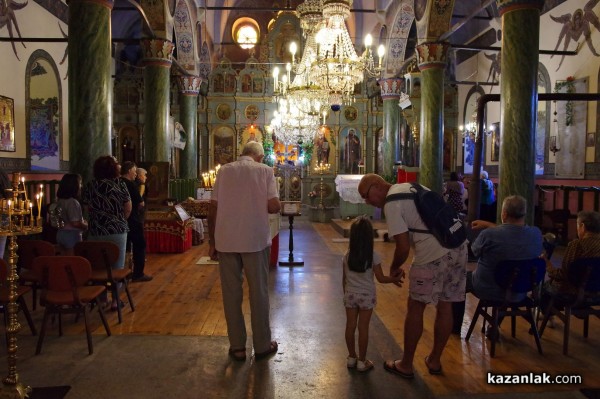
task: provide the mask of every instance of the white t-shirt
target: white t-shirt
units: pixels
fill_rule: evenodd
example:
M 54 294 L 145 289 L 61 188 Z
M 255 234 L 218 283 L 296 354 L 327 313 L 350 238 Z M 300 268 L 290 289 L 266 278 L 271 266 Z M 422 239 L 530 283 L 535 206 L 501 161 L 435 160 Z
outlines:
M 81 230 L 70 224 L 73 222 L 79 222 L 83 220 L 81 206 L 77 199 L 73 198 L 64 199 L 59 197 L 56 202 L 59 208 L 61 208 L 61 218 L 64 224 L 64 230 Z
M 397 200 L 386 203 L 384 210 L 388 231 L 390 237 L 407 232 L 409 228 L 416 229 L 427 230 L 426 226 L 419 215 L 413 200 L 408 199 L 406 200 Z M 411 245 L 414 250 L 414 255 L 413 264 L 419 265 L 431 262 L 445 255 L 449 250 L 440 245 L 436 238 L 432 234 L 413 232 L 409 232 Z M 389 190 L 388 195 L 399 193 L 411 193 L 411 187 L 410 183 L 394 184 Z
M 267 205 L 269 199 L 278 197 L 276 182 L 272 168 L 265 164 L 255 162 L 251 157 L 242 156 L 236 161 L 223 165 L 220 169 L 212 193 L 211 200 L 217 201 L 217 212 L 215 226 L 215 246 L 218 252 L 232 252 L 239 253 L 258 252 L 271 245 L 271 241 L 268 210 Z
M 360 294 L 370 294 L 374 295 L 376 294 L 374 278 L 373 266 L 362 273 L 351 271 L 348 266 L 348 251 L 344 256 L 343 261 L 343 265 L 345 273 L 346 286 L 345 288 L 346 292 L 350 292 Z M 380 255 L 374 251 L 373 254 L 373 260 L 372 265 L 381 264 L 382 260 Z

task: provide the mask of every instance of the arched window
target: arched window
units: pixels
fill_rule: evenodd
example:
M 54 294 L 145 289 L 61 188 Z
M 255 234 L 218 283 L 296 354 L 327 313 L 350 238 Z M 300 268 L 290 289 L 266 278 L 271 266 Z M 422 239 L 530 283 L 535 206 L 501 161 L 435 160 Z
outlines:
M 26 116 L 28 144 L 27 155 L 31 160 L 31 170 L 60 170 L 62 143 L 62 94 L 61 83 L 56 65 L 50 54 L 43 50 L 35 50 L 28 60 L 26 74 Z
M 253 19 L 244 17 L 237 20 L 234 22 L 232 30 L 232 36 L 234 40 L 241 48 L 246 49 L 251 49 L 257 44 L 259 35 L 259 27 L 257 22 Z

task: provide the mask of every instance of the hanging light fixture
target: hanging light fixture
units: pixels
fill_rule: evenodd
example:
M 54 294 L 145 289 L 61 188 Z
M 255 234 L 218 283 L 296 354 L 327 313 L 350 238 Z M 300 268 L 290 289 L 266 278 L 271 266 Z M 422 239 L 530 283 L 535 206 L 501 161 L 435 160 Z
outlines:
M 466 123 L 466 125 L 462 125 L 458 128 L 462 133 L 463 138 L 468 136 L 471 140 L 475 141 L 478 137 L 477 114 L 478 113 L 474 112 L 471 117 L 471 122 Z M 484 124 L 483 127 L 483 134 L 490 135 L 495 129 L 495 125 L 491 125 L 489 131 Z
M 319 115 L 310 115 L 302 112 L 292 103 L 285 99 L 281 99 L 279 103 L 279 108 L 275 113 L 270 125 L 274 132 L 276 137 L 287 146 L 307 141 L 312 139 L 318 130 L 319 126 Z
M 298 6 L 296 10 L 306 41 L 301 59 L 296 64 L 296 55 L 298 48 L 295 42 L 290 43 L 289 50 L 292 56 L 292 63 L 285 66 L 286 73 L 282 77 L 280 82 L 278 78 L 279 72 L 278 66 L 273 69 L 273 76 L 276 83 L 276 93 L 275 102 L 284 97 L 290 103 L 304 113 L 312 115 L 319 115 L 328 97 L 328 91 L 322 88 L 312 80 L 309 72 L 313 63 L 317 57 L 317 51 L 315 37 L 316 33 L 323 25 L 322 0 L 308 0 Z M 290 76 L 293 71 L 294 77 Z
M 315 36 L 322 27 L 324 22 L 322 10 L 322 0 L 307 0 L 296 8 L 296 13 L 300 20 L 300 24 L 306 39 L 303 53 L 299 63 L 294 63 L 296 48 L 290 45 L 292 54 L 293 68 L 295 76 L 291 83 L 288 98 L 301 112 L 313 115 L 319 115 L 328 97 L 328 92 L 315 82 L 311 80 L 310 70 L 313 63 L 317 58 L 317 48 Z
M 378 61 L 376 66 L 371 49 L 373 37 L 369 34 L 364 38 L 365 51 L 360 57 L 358 56 L 347 29 L 345 21 L 349 17 L 352 0 L 323 0 L 323 16 L 327 25 L 316 34 L 317 55 L 316 60 L 312 62 L 310 73 L 310 80 L 329 92 L 329 104 L 348 104 L 354 102 L 354 86 L 363 81 L 365 75 L 372 77 L 380 75 L 383 69 L 382 65 L 385 49 L 381 44 L 377 51 Z

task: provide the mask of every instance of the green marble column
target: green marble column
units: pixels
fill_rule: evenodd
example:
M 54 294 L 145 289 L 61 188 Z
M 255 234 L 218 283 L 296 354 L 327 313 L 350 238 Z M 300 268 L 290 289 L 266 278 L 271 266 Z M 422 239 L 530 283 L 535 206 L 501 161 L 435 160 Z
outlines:
M 144 104 L 145 108 L 144 117 L 144 161 L 149 162 L 159 162 L 170 161 L 170 132 L 167 131 L 169 114 L 170 76 L 171 59 L 174 46 L 171 41 L 160 39 L 144 40 L 140 42 L 144 56 L 143 60 L 144 70 Z
M 180 97 L 179 101 L 180 107 L 179 121 L 182 125 L 186 133 L 187 139 L 185 148 L 181 151 L 180 162 L 180 178 L 198 178 L 198 143 L 197 120 L 198 97 L 200 86 L 202 80 L 196 76 L 178 76 L 177 81 L 179 89 Z
M 535 169 L 535 136 L 537 113 L 537 77 L 539 58 L 539 45 L 540 11 L 544 2 L 540 0 L 523 0 L 515 1 L 497 0 L 498 8 L 502 18 L 502 33 L 501 68 L 502 72 L 501 87 L 501 139 L 498 196 L 498 204 L 501 204 L 505 197 L 516 194 L 524 197 L 528 203 L 527 224 L 533 224 Z
M 443 188 L 443 124 L 444 102 L 444 71 L 447 57 L 448 43 L 426 43 L 417 46 L 418 58 L 418 65 L 421 72 L 421 105 L 420 128 L 420 157 L 419 182 L 432 190 L 441 193 Z
M 404 90 L 404 78 L 394 78 L 392 79 L 383 79 L 379 81 L 381 89 L 381 94 L 383 101 L 383 136 L 384 140 L 383 149 L 383 173 L 384 177 L 393 176 L 396 172 L 394 168 L 395 163 L 400 160 L 399 145 L 399 125 L 401 117 L 401 110 L 398 105 L 398 101 L 400 97 L 400 93 Z
M 111 10 L 114 3 L 110 0 L 89 1 L 85 0 L 70 0 L 69 6 L 68 67 L 69 78 L 68 83 L 69 91 L 68 95 L 69 113 L 68 119 L 69 129 L 69 148 L 70 170 L 81 174 L 84 182 L 92 180 L 93 163 L 100 155 L 111 155 L 112 106 L 111 59 Z

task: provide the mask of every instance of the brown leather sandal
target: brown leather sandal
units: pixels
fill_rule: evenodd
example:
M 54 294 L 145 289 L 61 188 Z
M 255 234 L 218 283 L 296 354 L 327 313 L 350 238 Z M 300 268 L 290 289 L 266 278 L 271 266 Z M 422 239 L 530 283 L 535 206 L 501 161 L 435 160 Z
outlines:
M 233 358 L 234 360 L 239 361 L 245 361 L 246 359 L 246 349 L 236 349 L 230 348 L 228 352 L 229 356 Z
M 275 341 L 271 341 L 270 346 L 270 348 L 266 351 L 259 353 L 255 353 L 255 358 L 258 359 L 264 358 L 272 354 L 277 352 L 278 348 L 278 343 Z

